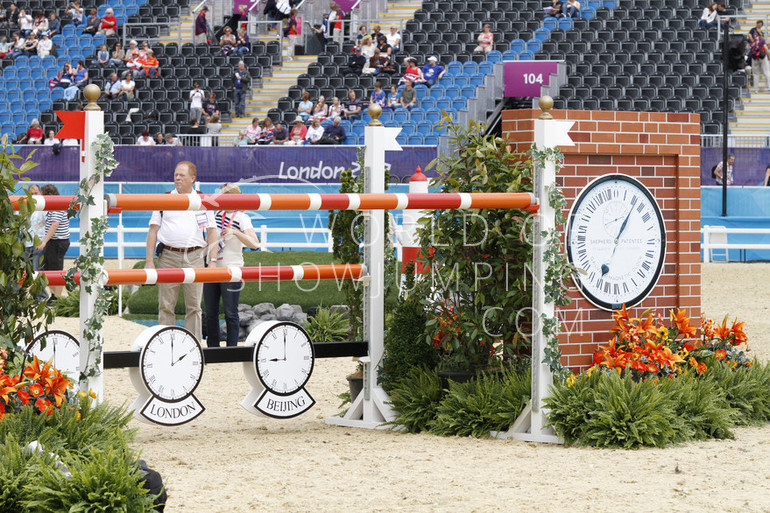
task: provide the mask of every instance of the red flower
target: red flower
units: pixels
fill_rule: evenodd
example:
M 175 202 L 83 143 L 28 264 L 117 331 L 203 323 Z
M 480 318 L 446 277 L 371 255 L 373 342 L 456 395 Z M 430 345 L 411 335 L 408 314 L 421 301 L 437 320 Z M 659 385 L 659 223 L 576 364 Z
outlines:
M 37 397 L 41 396 L 44 392 L 43 388 L 40 384 L 36 383 L 32 383 L 34 384 L 29 385 L 28 389 L 30 393 L 33 397 Z
M 45 413 L 48 407 L 48 405 L 45 399 L 41 398 L 39 398 L 35 403 L 35 407 L 38 408 L 41 413 Z
M 719 360 L 723 360 L 725 359 L 727 354 L 725 350 L 723 349 L 717 349 L 714 354 L 716 359 Z

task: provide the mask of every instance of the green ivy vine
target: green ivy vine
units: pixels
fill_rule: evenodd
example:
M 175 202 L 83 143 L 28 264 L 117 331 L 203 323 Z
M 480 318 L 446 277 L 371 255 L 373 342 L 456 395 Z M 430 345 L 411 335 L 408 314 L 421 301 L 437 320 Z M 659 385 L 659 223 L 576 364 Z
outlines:
M 557 184 L 545 187 L 549 206 L 554 209 L 555 227 L 541 233 L 542 243 L 544 248 L 543 261 L 545 267 L 544 288 L 545 301 L 553 303 L 557 306 L 567 306 L 570 302 L 565 283 L 577 270 L 566 258 L 560 238 L 560 231 L 556 227 L 565 225 L 566 221 L 563 210 L 566 205 L 566 200 Z M 562 329 L 562 324 L 556 315 L 552 316 L 541 314 L 540 320 L 546 344 L 544 348 L 544 358 L 542 363 L 547 364 L 555 376 L 564 377 L 570 372 L 561 362 L 562 355 L 558 342 L 558 336 Z M 556 174 L 563 166 L 564 155 L 557 147 L 540 149 L 533 145 L 527 153 L 536 165 L 542 167 L 549 161 L 555 162 Z
M 80 272 L 80 281 L 86 292 L 90 294 L 96 292 L 96 299 L 93 313 L 84 323 L 85 327 L 82 334 L 88 345 L 89 357 L 85 368 L 80 372 L 80 381 L 83 382 L 100 374 L 103 339 L 102 330 L 107 313 L 115 292 L 104 288 L 108 275 L 104 268 L 104 258 L 102 254 L 105 234 L 109 228 L 108 215 L 92 218 L 90 229 L 87 233 L 81 223 L 82 234 L 79 242 L 84 250 L 75 260 L 75 264 L 64 277 L 68 291 L 75 293 L 79 290 L 74 278 L 76 272 Z M 81 207 L 87 205 L 95 205 L 95 201 L 102 201 L 102 198 L 94 198 L 92 191 L 97 184 L 112 173 L 118 164 L 114 157 L 114 145 L 108 134 L 100 134 L 93 144 L 95 165 L 95 173 L 80 182 L 76 197 L 69 206 L 67 214 L 70 219 L 76 217 Z M 96 355 L 92 362 L 90 355 Z

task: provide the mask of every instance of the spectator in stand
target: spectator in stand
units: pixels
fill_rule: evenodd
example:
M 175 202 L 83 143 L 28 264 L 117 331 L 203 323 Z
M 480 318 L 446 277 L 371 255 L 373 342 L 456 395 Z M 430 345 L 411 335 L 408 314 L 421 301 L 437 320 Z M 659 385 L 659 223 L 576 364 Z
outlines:
M 222 126 L 220 119 L 218 114 L 213 114 L 206 122 L 206 134 L 211 135 L 211 146 L 218 146 L 218 137 L 215 137 L 221 132 Z
M 65 61 L 62 71 L 59 72 L 56 77 L 52 78 L 49 82 L 49 87 L 52 91 L 54 87 L 61 87 L 67 89 L 71 84 L 73 75 L 70 64 Z M 14 34 L 14 36 L 18 36 L 18 34 Z
M 405 59 L 404 64 L 407 68 L 403 77 L 399 80 L 399 84 L 404 84 L 408 80 L 414 84 L 419 83 L 424 83 L 425 79 L 423 77 L 422 72 L 417 66 L 417 62 L 415 58 L 410 57 Z
M 238 27 L 246 30 L 248 26 L 248 22 L 249 10 L 248 6 L 245 4 L 239 5 L 239 17 L 237 21 L 238 23 Z
M 34 18 L 33 23 L 33 33 L 38 37 L 44 33 L 48 33 L 48 20 L 45 15 L 43 11 L 37 11 Z
M 307 22 L 308 26 L 315 34 L 322 51 L 324 50 L 327 41 L 328 31 L 328 14 L 324 14 L 324 17 L 321 26 L 314 26 Z
M 194 44 L 205 44 L 208 42 L 207 35 L 210 29 L 209 24 L 206 19 L 206 14 L 208 11 L 208 6 L 203 6 L 195 21 L 194 34 Z
M 180 140 L 171 133 L 166 133 L 165 136 L 164 140 L 164 144 L 170 146 L 182 146 L 182 144 Z
M 70 17 L 73 21 L 73 24 L 77 26 L 83 23 L 84 11 L 80 4 L 78 0 L 71 2 L 68 8 L 68 13 Z
M 581 4 L 576 0 L 567 0 L 567 4 L 565 6 L 565 14 L 571 18 L 575 18 L 580 17 L 580 12 Z
M 494 35 L 491 31 L 491 25 L 485 23 L 483 27 L 483 32 L 481 32 L 477 38 L 478 46 L 474 48 L 474 52 L 481 52 L 488 53 L 494 49 Z
M 224 33 L 220 39 L 219 44 L 220 48 L 225 55 L 229 54 L 237 44 L 237 39 L 228 25 L 224 29 Z
M 373 40 L 378 40 L 380 36 L 384 36 L 386 35 L 381 32 L 381 29 L 379 25 L 375 25 L 373 28 L 373 32 L 372 32 L 371 36 Z
M 343 115 L 344 108 L 337 97 L 332 98 L 332 103 L 329 107 L 328 112 L 328 117 L 332 118 L 339 117 Z
M 102 34 L 106 36 L 111 36 L 116 33 L 117 25 L 117 20 L 111 7 L 108 7 L 105 12 L 105 15 L 102 19 L 97 33 Z
M 428 63 L 422 69 L 422 74 L 426 85 L 429 87 L 439 82 L 446 72 L 444 68 L 438 64 L 438 59 L 434 56 L 430 56 L 428 59 Z
M 246 69 L 244 61 L 239 61 L 234 76 L 233 86 L 235 106 L 235 117 L 245 117 L 245 103 L 247 95 L 251 87 L 251 77 Z
M 288 142 L 289 138 L 288 133 L 281 123 L 276 123 L 272 144 L 282 145 Z
M 321 144 L 342 144 L 346 138 L 345 128 L 340 125 L 341 119 L 339 116 L 334 118 L 332 125 L 326 127 L 322 136 L 318 143 Z
M 763 37 L 756 38 L 751 44 L 749 52 L 750 52 L 753 81 L 753 88 L 758 88 L 761 76 L 764 74 L 766 81 L 766 90 L 770 91 L 770 58 L 768 55 L 768 47 Z
M 363 56 L 361 48 L 356 48 L 354 55 L 351 56 L 347 68 L 343 70 L 343 74 L 362 75 L 363 70 L 367 63 L 367 59 Z
M 246 53 L 250 52 L 250 40 L 245 28 L 241 27 L 237 29 L 236 38 L 236 46 L 232 49 L 233 53 L 240 55 L 242 58 Z
M 33 22 L 33 17 L 27 14 L 25 9 L 20 9 L 18 19 L 19 32 L 22 37 L 26 38 L 32 31 L 34 27 Z
M 97 10 L 92 8 L 90 12 L 90 16 L 86 22 L 86 26 L 83 30 L 83 32 L 88 34 L 95 35 L 99 29 L 101 21 L 97 14 Z
M 397 86 L 394 83 L 390 88 L 390 92 L 387 97 L 387 102 L 386 107 L 392 110 L 401 107 L 401 101 L 400 103 L 401 94 L 399 91 Z
M 369 69 L 373 75 L 378 75 L 382 73 L 391 74 L 395 72 L 395 70 L 391 64 L 390 58 L 386 55 L 382 54 L 379 49 L 375 49 L 375 52 L 369 62 Z
M 318 99 L 313 108 L 312 114 L 312 118 L 322 121 L 328 117 L 328 106 L 325 101 L 325 97 L 321 94 Z
M 139 62 L 141 66 L 140 74 L 143 71 L 146 77 L 160 75 L 159 66 L 159 61 L 155 58 L 154 53 L 151 49 L 146 49 L 144 56 L 139 58 Z
M 4 36 L 0 40 L 0 58 L 4 58 L 12 49 L 12 44 L 8 42 L 8 38 Z
M 284 144 L 289 145 L 298 145 L 302 144 L 305 139 L 307 132 L 307 128 L 299 117 L 295 121 L 295 125 L 292 129 L 289 135 L 290 139 Z
M 711 28 L 717 26 L 718 22 L 717 18 L 718 12 L 718 2 L 711 2 L 707 7 L 703 9 L 702 15 L 699 22 L 699 26 L 706 29 Z
M 272 143 L 274 137 L 275 129 L 276 128 L 273 124 L 272 119 L 268 117 L 264 119 L 262 126 L 262 130 L 260 136 L 257 140 L 257 145 L 267 145 Z
M 417 106 L 416 92 L 412 85 L 411 81 L 406 81 L 404 90 L 402 91 L 401 96 L 400 102 L 402 107 L 410 110 Z
M 53 130 L 49 130 L 46 138 L 43 143 L 44 146 L 52 146 L 56 144 L 59 144 L 60 142 L 56 137 L 55 139 L 55 134 Z
M 392 25 L 390 28 L 390 33 L 386 35 L 386 39 L 388 44 L 392 47 L 394 51 L 400 50 L 401 39 L 401 35 L 396 25 Z
M 193 135 L 203 135 L 206 133 L 206 129 L 204 126 L 200 126 L 199 122 L 195 120 L 192 120 L 188 129 L 187 128 L 187 133 Z M 196 146 L 200 146 L 200 142 L 194 139 L 189 145 Z
M 77 67 L 75 71 L 71 86 L 64 90 L 64 99 L 69 101 L 73 100 L 77 96 L 78 92 L 88 84 L 89 76 L 84 62 L 81 60 L 77 62 Z
M 297 111 L 301 121 L 305 122 L 309 119 L 312 114 L 313 104 L 310 100 L 310 93 L 306 91 L 302 93 L 301 100 L 298 105 Z
M 14 32 L 12 36 L 12 42 L 10 43 L 8 51 L 6 53 L 6 57 L 13 58 L 22 54 L 26 40 L 20 37 L 20 35 L 18 32 Z
M 377 47 L 380 51 L 381 54 L 386 56 L 390 59 L 392 56 L 393 48 L 387 42 L 387 37 L 381 34 L 377 40 Z
M 113 67 L 117 67 L 121 66 L 124 62 L 125 58 L 125 53 L 122 48 L 121 42 L 116 42 L 110 60 L 108 61 L 108 65 Z
M 105 97 L 110 100 L 117 99 L 121 90 L 121 84 L 118 78 L 117 73 L 113 72 L 105 83 L 104 90 Z
M 764 22 L 760 20 L 756 22 L 756 26 L 752 28 L 749 32 L 748 37 L 749 41 L 753 42 L 756 38 L 764 38 L 763 34 L 763 30 Z
M 96 56 L 96 60 L 92 61 L 92 65 L 102 67 L 109 65 L 110 59 L 110 55 L 106 45 L 101 45 L 99 50 Z
M 202 114 L 205 121 L 214 114 L 219 114 L 221 118 L 221 114 L 217 107 L 216 99 L 216 95 L 214 92 L 210 92 L 208 99 L 203 109 Z
M 299 12 L 294 8 L 290 10 L 290 11 L 288 20 L 284 28 L 284 37 L 288 38 L 287 57 L 289 61 L 293 60 L 295 53 L 295 47 L 297 43 L 298 30 L 297 13 Z
M 166 143 L 162 132 L 157 132 L 154 138 L 156 147 L 157 146 L 162 145 L 166 145 Z
M 52 11 L 49 16 L 48 23 L 48 29 L 47 33 L 49 37 L 53 37 L 53 36 L 58 34 L 61 30 L 61 21 L 57 18 L 56 13 Z
M 140 57 L 140 51 L 137 44 L 137 40 L 131 40 L 129 43 L 129 47 L 125 50 L 124 55 L 124 64 L 131 68 L 135 67 L 133 63 Z
M 307 131 L 304 144 L 318 144 L 318 143 L 323 135 L 324 130 L 321 126 L 320 120 L 314 117 L 311 127 Z
M 341 47 L 343 43 L 343 26 L 342 21 L 344 17 L 344 13 L 341 11 L 341 7 L 335 2 L 331 2 L 330 6 L 331 10 L 328 17 L 328 24 L 333 40 Z
M 37 49 L 38 41 L 35 36 L 34 32 L 30 32 L 26 39 L 22 52 L 22 54 L 28 56 L 37 54 Z
M 0 26 L 5 27 L 14 28 L 18 26 L 19 11 L 15 3 L 11 3 L 7 11 L 0 11 Z
M 40 125 L 39 121 L 37 119 L 33 119 L 28 130 L 24 136 L 19 140 L 19 143 L 24 144 L 42 144 L 44 136 L 44 132 Z
M 563 2 L 560 0 L 552 0 L 552 4 L 544 8 L 545 14 L 551 16 L 558 18 L 562 16 L 563 6 Z
M 361 54 L 365 59 L 370 59 L 374 54 L 375 49 L 377 48 L 373 43 L 372 37 L 367 35 L 363 37 L 362 41 L 360 46 Z
M 190 91 L 189 95 L 190 105 L 190 119 L 196 119 L 200 121 L 202 113 L 203 107 L 203 101 L 205 94 L 200 88 L 199 82 L 194 82 L 194 89 Z
M 127 100 L 133 100 L 135 96 L 135 83 L 133 80 L 133 74 L 129 70 L 126 74 L 120 85 L 120 90 L 117 97 Z
M 137 140 L 135 144 L 141 146 L 154 146 L 156 143 L 150 135 L 149 130 L 143 129 L 140 136 Z
M 356 94 L 354 90 L 349 90 L 348 94 L 348 98 L 344 105 L 344 116 L 347 120 L 352 121 L 356 120 L 361 118 L 362 104 L 360 100 L 356 98 Z
M 262 129 L 260 125 L 258 117 L 253 117 L 252 124 L 247 127 L 245 131 L 247 136 L 249 140 L 249 144 L 255 144 L 261 135 Z
M 356 47 L 360 47 L 361 41 L 363 37 L 367 35 L 367 28 L 365 24 L 363 24 L 358 27 L 358 32 L 356 36 L 356 40 L 355 45 Z
M 370 93 L 369 104 L 376 104 L 385 109 L 386 103 L 386 93 L 382 90 L 382 86 L 380 81 L 376 81 L 374 85 L 374 90 Z
M 237 146 L 248 146 L 249 144 L 249 139 L 246 134 L 246 130 L 240 130 L 238 136 L 236 143 Z
M 733 167 L 735 159 L 735 154 L 729 154 L 727 161 L 727 185 L 732 185 L 734 180 L 733 179 Z M 716 179 L 716 184 L 722 185 L 723 175 L 723 161 L 720 161 L 714 168 L 713 174 Z

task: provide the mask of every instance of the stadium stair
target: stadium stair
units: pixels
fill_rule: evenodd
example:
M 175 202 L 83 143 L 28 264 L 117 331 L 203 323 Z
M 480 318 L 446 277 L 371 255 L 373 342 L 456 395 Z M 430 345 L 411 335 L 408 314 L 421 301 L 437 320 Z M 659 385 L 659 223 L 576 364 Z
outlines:
M 770 85 L 766 82 L 765 77 L 760 77 L 757 89 L 745 88 L 750 93 L 743 101 L 743 108 L 735 111 L 736 120 L 730 123 L 730 131 L 733 135 L 752 134 L 766 134 L 770 129 Z M 750 7 L 744 8 L 738 20 L 737 33 L 748 34 L 749 30 L 755 26 L 757 21 L 762 20 L 766 24 L 764 29 L 766 38 L 770 36 L 767 31 L 770 20 L 770 0 L 755 0 Z

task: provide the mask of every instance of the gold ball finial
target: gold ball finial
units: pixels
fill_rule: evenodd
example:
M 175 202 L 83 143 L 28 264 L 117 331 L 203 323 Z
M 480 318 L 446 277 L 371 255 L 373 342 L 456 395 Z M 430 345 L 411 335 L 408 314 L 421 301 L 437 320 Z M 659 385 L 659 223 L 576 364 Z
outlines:
M 91 111 L 96 111 L 101 110 L 97 103 L 101 95 L 101 89 L 97 85 L 93 84 L 88 84 L 84 89 L 83 93 L 85 97 L 88 101 L 88 103 L 84 110 Z
M 542 110 L 542 114 L 537 119 L 554 119 L 552 115 L 548 112 L 553 108 L 554 102 L 553 98 L 547 95 L 540 97 L 539 102 L 539 106 Z
M 382 122 L 378 120 L 381 114 L 382 114 L 382 110 L 381 106 L 373 102 L 368 108 L 368 113 L 372 119 L 368 124 L 370 126 L 382 126 Z

